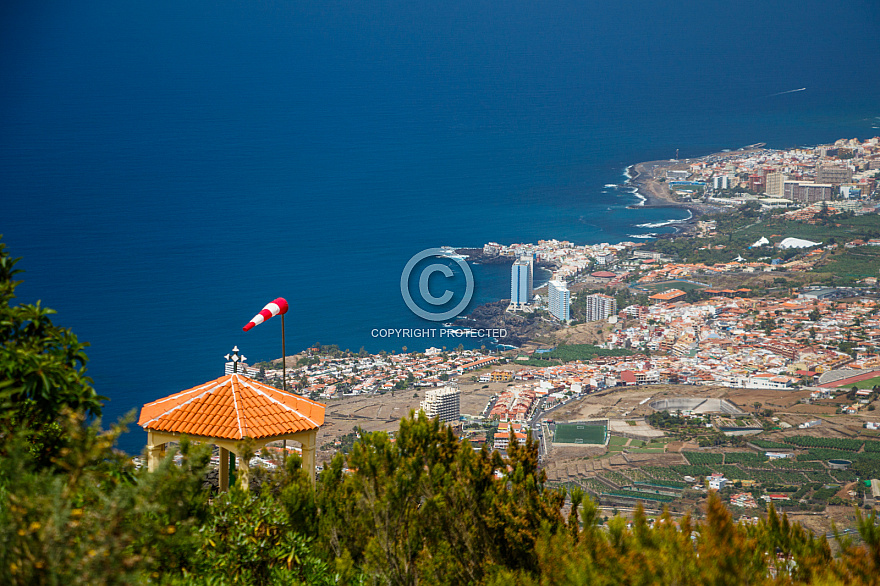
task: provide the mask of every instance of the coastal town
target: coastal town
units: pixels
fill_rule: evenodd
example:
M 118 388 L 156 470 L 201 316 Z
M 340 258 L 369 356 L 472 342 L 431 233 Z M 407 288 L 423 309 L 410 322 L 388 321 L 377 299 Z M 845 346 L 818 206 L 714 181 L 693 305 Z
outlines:
M 876 458 L 880 417 L 875 415 L 880 383 L 880 248 L 880 227 L 875 196 L 880 143 L 873 139 L 791 151 L 755 149 L 652 165 L 651 179 L 633 182 L 651 195 L 646 205 L 723 206 L 723 213 L 695 216 L 675 232 L 650 241 L 582 245 L 556 240 L 504 245 L 492 242 L 468 251 L 470 257 L 511 263 L 511 314 L 541 313 L 556 324 L 556 331 L 515 348 L 498 345 L 476 349 L 433 347 L 370 354 L 317 345 L 292 358 L 285 383 L 296 392 L 326 403 L 333 420 L 321 434 L 323 461 L 364 432 L 382 430 L 394 434 L 398 420 L 419 409 L 454 426 L 461 439 L 504 452 L 511 442 L 537 438 L 541 460 L 551 483 L 582 488 L 605 506 L 694 507 L 708 488 L 722 490 L 731 507 L 744 511 L 771 503 L 795 513 L 880 503 L 880 458 Z M 278 361 L 243 367 L 250 376 L 278 385 L 284 374 Z M 534 265 L 538 263 L 554 273 L 548 284 L 534 288 Z M 587 328 L 595 338 L 591 344 L 571 341 Z
M 798 237 L 804 228 L 831 236 L 843 231 L 880 235 L 880 224 L 841 224 L 861 216 L 877 219 L 875 194 L 880 165 L 880 138 L 865 140 L 842 140 L 830 145 L 784 151 L 757 149 L 720 153 L 692 161 L 670 161 L 652 164 L 651 178 L 635 179 L 636 189 L 648 192 L 648 205 L 690 205 L 684 199 L 724 204 L 732 209 L 758 209 L 779 222 L 765 222 L 771 230 L 786 230 L 791 233 L 766 233 L 746 247 L 719 244 L 718 224 L 726 215 L 696 217 L 678 239 L 704 244 L 693 248 L 731 257 L 722 263 L 691 262 L 663 247 L 667 240 L 581 245 L 555 240 L 505 245 L 489 242 L 480 251 L 485 258 L 507 258 L 514 264 L 511 281 L 512 311 L 550 310 L 549 295 L 540 296 L 533 288 L 533 267 L 518 277 L 517 261 L 538 262 L 553 269 L 552 283 L 572 292 L 552 314 L 564 328 L 579 322 L 607 322 L 602 347 L 643 353 L 638 363 L 584 364 L 580 373 L 592 388 L 614 385 L 624 371 L 636 372 L 639 382 L 717 383 L 734 387 L 784 388 L 811 383 L 810 377 L 842 367 L 869 368 L 880 365 L 880 321 L 875 293 L 880 273 L 870 264 L 880 238 L 830 238 L 830 243 Z M 311 348 L 287 374 L 289 381 L 300 391 L 321 399 L 415 387 L 434 386 L 502 359 L 516 361 L 523 352 L 512 352 L 447 351 L 445 347 L 374 355 Z M 840 255 L 866 254 L 866 275 L 836 275 L 847 287 L 814 286 L 814 276 L 834 273 L 821 265 Z M 618 307 L 621 290 L 644 301 Z M 253 372 L 277 381 L 281 371 L 264 367 Z M 756 285 L 732 287 L 712 284 L 732 281 Z M 580 296 L 584 314 L 570 314 Z M 831 226 L 817 225 L 817 218 L 831 218 Z

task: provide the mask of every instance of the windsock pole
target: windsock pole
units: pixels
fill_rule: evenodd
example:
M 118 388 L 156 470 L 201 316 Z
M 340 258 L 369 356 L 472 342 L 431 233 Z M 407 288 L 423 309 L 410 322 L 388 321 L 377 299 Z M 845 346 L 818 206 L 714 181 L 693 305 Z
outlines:
M 285 392 L 286 390 L 286 361 L 285 338 L 285 328 L 284 313 L 281 313 L 281 322 L 282 344 L 282 387 Z M 286 438 L 283 442 L 282 462 L 286 464 L 287 458 L 287 442 Z
M 282 380 L 283 386 L 283 390 L 286 391 L 286 359 L 285 336 L 285 329 L 284 312 L 281 315 L 281 322 L 282 344 L 282 368 L 283 376 Z
M 282 332 L 282 360 L 283 390 L 286 391 L 286 349 L 285 338 L 284 315 L 288 310 L 289 306 L 286 300 L 282 298 L 277 298 L 268 304 L 243 327 L 243 331 L 247 332 L 254 327 L 277 315 L 281 314 Z

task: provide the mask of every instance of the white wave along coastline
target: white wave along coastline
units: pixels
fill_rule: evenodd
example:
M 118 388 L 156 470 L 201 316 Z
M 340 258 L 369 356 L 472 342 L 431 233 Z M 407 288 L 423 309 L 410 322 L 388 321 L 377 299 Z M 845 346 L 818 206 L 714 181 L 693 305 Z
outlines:
M 686 208 L 688 213 L 688 217 L 681 219 L 674 219 L 658 222 L 652 222 L 637 224 L 634 226 L 645 228 L 656 228 L 678 224 L 685 223 L 689 221 L 693 218 L 693 214 L 691 210 Z

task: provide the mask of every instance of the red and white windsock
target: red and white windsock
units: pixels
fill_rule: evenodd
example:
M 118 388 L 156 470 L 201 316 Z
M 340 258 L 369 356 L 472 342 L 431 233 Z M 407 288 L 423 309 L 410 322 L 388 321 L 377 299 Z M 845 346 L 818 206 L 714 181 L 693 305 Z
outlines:
M 269 319 L 274 316 L 281 314 L 285 314 L 289 308 L 287 301 L 283 298 L 277 298 L 268 304 L 243 327 L 243 331 L 247 331 Z

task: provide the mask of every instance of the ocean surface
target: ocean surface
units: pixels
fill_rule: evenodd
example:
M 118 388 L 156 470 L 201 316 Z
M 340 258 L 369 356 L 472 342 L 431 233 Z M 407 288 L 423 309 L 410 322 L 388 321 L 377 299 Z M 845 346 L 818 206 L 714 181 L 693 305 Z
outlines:
M 240 328 L 268 302 L 280 295 L 290 301 L 286 341 L 289 355 L 316 342 L 372 351 L 447 345 L 479 346 L 487 341 L 373 337 L 373 329 L 437 327 L 408 311 L 401 294 L 400 271 L 423 248 L 567 239 L 577 243 L 617 242 L 672 227 L 645 227 L 688 216 L 682 209 L 628 209 L 639 200 L 621 186 L 627 166 L 645 160 L 697 156 L 758 142 L 779 148 L 880 135 L 880 54 L 876 42 L 880 5 L 873 0 L 829 4 L 821 1 L 712 3 L 633 1 L 615 4 L 577 1 L 536 2 L 270 1 L 34 1 L 0 5 L 0 234 L 25 271 L 18 298 L 57 309 L 56 321 L 91 343 L 89 371 L 99 392 L 110 397 L 104 413 L 109 421 L 142 404 L 222 375 L 223 356 L 236 344 L 252 362 L 281 355 L 278 317 L 244 334 Z M 473 304 L 509 297 L 509 267 L 475 265 Z M 123 439 L 122 448 L 137 453 L 146 436 L 137 428 Z

